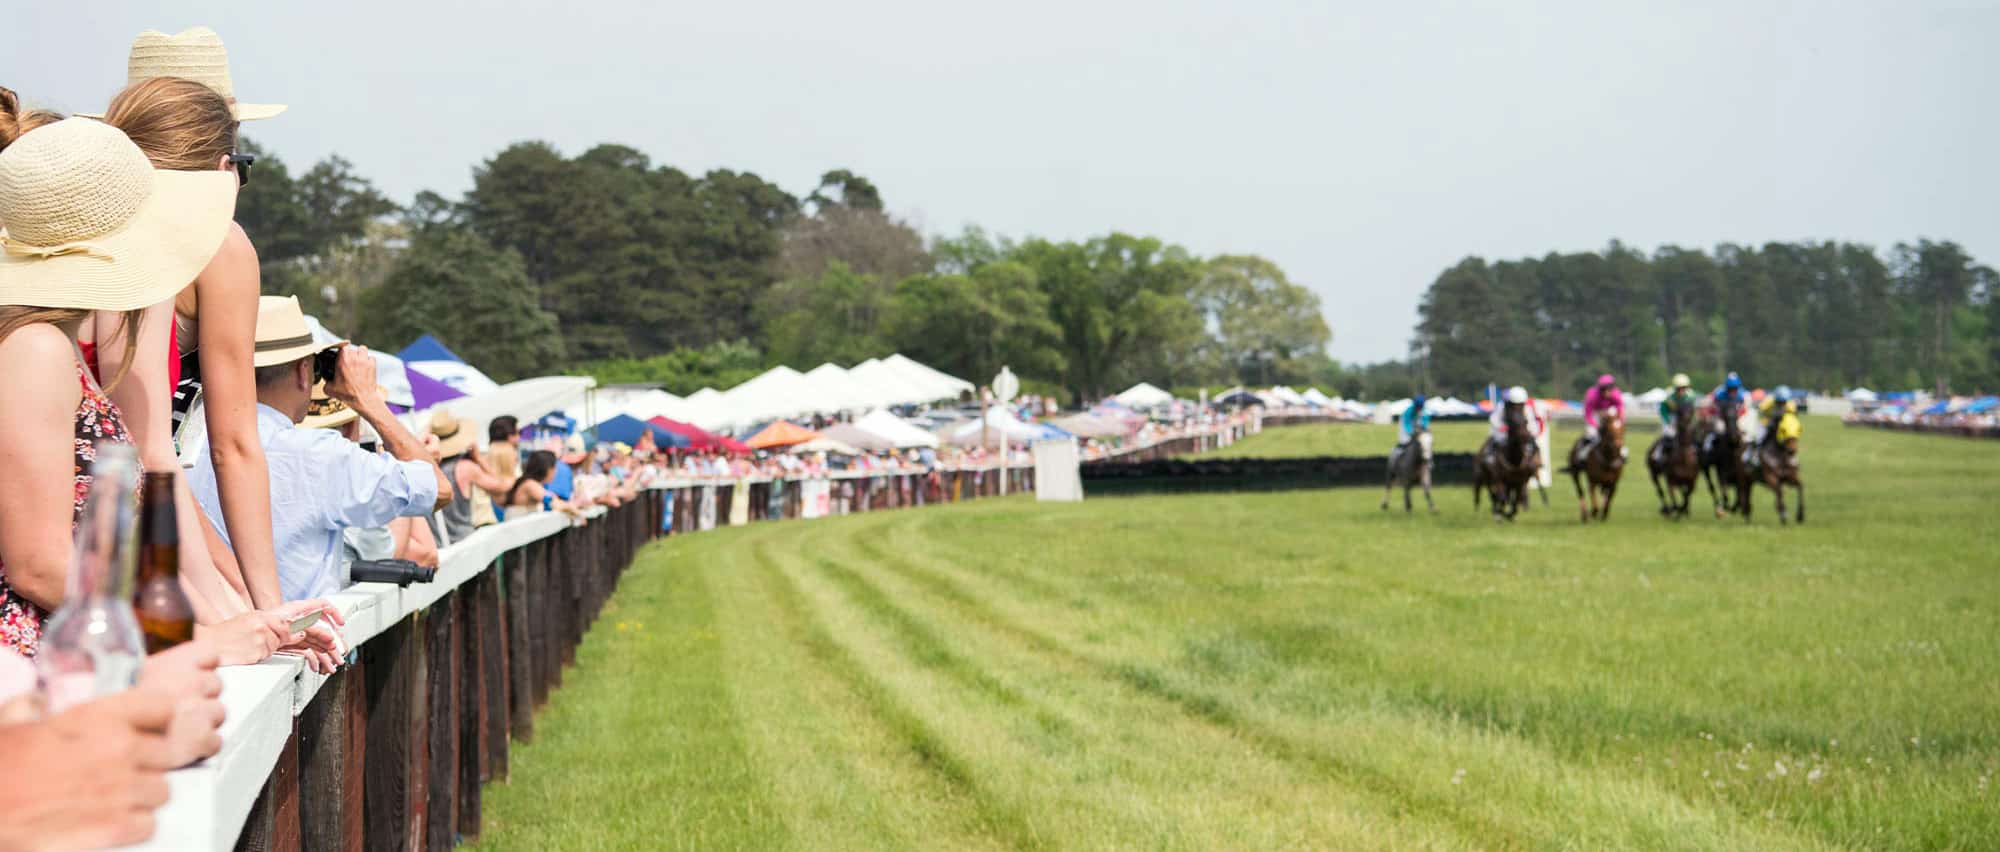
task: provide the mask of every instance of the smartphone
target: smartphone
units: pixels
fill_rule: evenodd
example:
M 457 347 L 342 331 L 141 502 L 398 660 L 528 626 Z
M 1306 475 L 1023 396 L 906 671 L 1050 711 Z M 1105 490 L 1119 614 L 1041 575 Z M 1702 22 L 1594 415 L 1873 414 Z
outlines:
M 289 625 L 290 630 L 293 634 L 302 632 L 321 621 L 323 610 L 314 610 L 292 620 Z

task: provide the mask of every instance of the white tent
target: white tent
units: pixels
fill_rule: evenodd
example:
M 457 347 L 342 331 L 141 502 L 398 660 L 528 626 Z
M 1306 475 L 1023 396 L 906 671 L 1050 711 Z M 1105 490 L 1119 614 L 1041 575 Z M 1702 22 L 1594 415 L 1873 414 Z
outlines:
M 511 415 L 524 423 L 530 422 L 552 411 L 576 408 L 596 382 L 590 377 L 552 376 L 521 380 L 497 387 L 492 391 L 446 401 L 435 407 L 469 422 L 475 430 L 476 440 L 482 447 L 485 443 L 486 424 L 496 417 Z
M 1287 405 L 1305 405 L 1307 400 L 1288 386 L 1276 386 L 1270 389 L 1270 394 L 1280 400 Z
M 684 400 L 663 390 L 647 388 L 604 388 L 596 390 L 593 404 L 595 421 L 600 422 L 622 414 L 644 421 L 656 416 L 661 416 L 683 421 L 690 408 Z
M 947 427 L 946 432 L 950 441 L 955 444 L 968 445 L 979 445 L 983 432 L 988 441 L 996 445 L 1001 440 L 1023 443 L 1046 437 L 1047 431 L 1041 427 L 1024 422 L 1013 416 L 1006 408 L 993 408 L 988 411 L 983 420 L 977 418 Z
M 930 399 L 945 399 L 956 398 L 962 393 L 973 391 L 976 387 L 973 383 L 942 372 L 898 354 L 892 354 L 881 362 L 910 379 L 913 386 L 919 387 L 934 395 Z
M 1333 405 L 1334 400 L 1323 393 L 1316 387 L 1310 387 L 1300 395 L 1304 403 L 1317 407 L 1328 407 Z
M 1874 392 L 1864 387 L 1849 390 L 1846 395 L 1847 399 L 1854 402 L 1873 402 L 1878 401 L 1878 395 Z
M 832 363 L 823 363 L 804 374 L 818 406 L 816 413 L 832 413 L 869 408 L 876 404 L 872 389 L 853 378 L 848 371 Z
M 1669 396 L 1669 391 L 1664 388 L 1657 387 L 1636 396 L 1635 402 L 1642 405 L 1656 405 L 1665 399 Z
M 1137 409 L 1153 408 L 1171 403 L 1173 399 L 1171 394 L 1146 382 L 1140 382 L 1113 397 L 1120 403 L 1130 408 Z
M 934 395 L 932 391 L 914 383 L 899 371 L 879 359 L 869 359 L 848 370 L 849 377 L 862 387 L 866 388 L 872 405 L 879 406 L 909 405 L 933 401 L 950 395 Z
M 722 393 L 719 401 L 727 425 L 739 426 L 794 415 L 809 409 L 811 392 L 802 374 L 787 366 L 780 365 Z
M 878 409 L 855 421 L 853 425 L 865 431 L 879 436 L 889 441 L 898 449 L 919 448 L 917 447 L 934 448 L 939 444 L 936 436 L 901 419 L 885 409 Z

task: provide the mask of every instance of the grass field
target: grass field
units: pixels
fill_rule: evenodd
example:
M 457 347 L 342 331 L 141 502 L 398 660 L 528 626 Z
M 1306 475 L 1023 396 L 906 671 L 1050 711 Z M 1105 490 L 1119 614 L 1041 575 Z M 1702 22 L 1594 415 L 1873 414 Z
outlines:
M 1760 493 L 1760 522 L 1658 519 L 1649 487 L 1633 482 L 1610 526 L 1579 527 L 1570 501 L 1496 527 L 1459 487 L 1441 494 L 1439 516 L 1379 512 L 1374 489 L 1113 499 L 1044 506 L 1019 498 L 816 521 L 762 524 L 658 542 L 628 574 L 503 782 L 488 789 L 483 849 L 1270 848 L 1993 848 L 2000 843 L 2000 564 L 2000 445 L 1807 423 L 1808 526 L 1779 529 Z M 1237 449 L 1277 452 L 1379 452 L 1390 432 L 1378 426 L 1274 429 Z

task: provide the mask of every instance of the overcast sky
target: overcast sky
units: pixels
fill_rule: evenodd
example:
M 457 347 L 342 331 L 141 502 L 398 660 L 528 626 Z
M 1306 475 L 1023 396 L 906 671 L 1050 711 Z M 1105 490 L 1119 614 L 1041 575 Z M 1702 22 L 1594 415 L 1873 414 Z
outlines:
M 1082 239 L 1116 230 L 1159 236 L 1202 254 L 1261 253 L 1322 295 L 1338 359 L 1372 360 L 1403 355 L 1422 291 L 1438 271 L 1469 253 L 1498 258 L 1597 248 L 1613 237 L 1643 247 L 1834 238 L 1888 245 L 1919 236 L 1961 240 L 1982 262 L 2000 262 L 2000 50 L 2000 4 L 1806 2 L 1390 4 L 1243 2 L 739 3 L 608 0 L 549 4 L 355 0 L 333 3 L 28 1 L 11 7 L 0 33 L 0 81 L 41 106 L 96 112 L 124 82 L 126 46 L 139 30 L 211 25 L 229 45 L 239 99 L 288 103 L 291 111 L 248 130 L 297 168 L 337 151 L 400 201 L 426 188 L 458 196 L 475 165 L 512 140 L 545 139 L 572 155 L 601 140 L 625 143 L 691 173 L 722 167 L 754 172 L 802 195 L 825 169 L 847 167 L 877 182 L 891 208 L 930 234 L 977 223 L 996 233 Z

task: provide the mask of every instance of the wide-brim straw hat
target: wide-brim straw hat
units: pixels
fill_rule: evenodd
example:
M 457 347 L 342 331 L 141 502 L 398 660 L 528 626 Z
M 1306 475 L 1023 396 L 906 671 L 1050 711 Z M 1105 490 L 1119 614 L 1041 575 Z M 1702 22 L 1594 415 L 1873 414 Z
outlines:
M 238 182 L 233 174 L 217 170 L 193 171 L 157 170 L 123 132 L 97 121 L 75 117 L 23 133 L 0 157 L 0 305 L 123 311 L 157 305 L 186 287 L 219 251 L 233 218 Z
M 172 35 L 152 30 L 145 31 L 135 37 L 128 56 L 128 85 L 157 77 L 178 77 L 202 84 L 221 95 L 229 102 L 238 121 L 251 121 L 271 118 L 285 111 L 287 105 L 242 103 L 236 100 L 229 70 L 227 52 L 218 34 L 206 27 L 193 27 Z
M 335 429 L 354 421 L 360 417 L 357 412 L 340 401 L 327 396 L 323 383 L 315 383 L 307 414 L 298 424 L 298 428 L 312 428 Z
M 465 421 L 445 411 L 435 411 L 430 422 L 430 431 L 439 441 L 438 453 L 440 458 L 448 458 L 462 454 L 473 445 L 474 437 L 473 431 L 467 427 Z
M 345 345 L 348 341 L 340 340 L 323 343 L 317 343 L 296 296 L 262 296 L 259 300 L 253 367 L 259 368 L 284 364 L 314 355 L 323 350 Z

